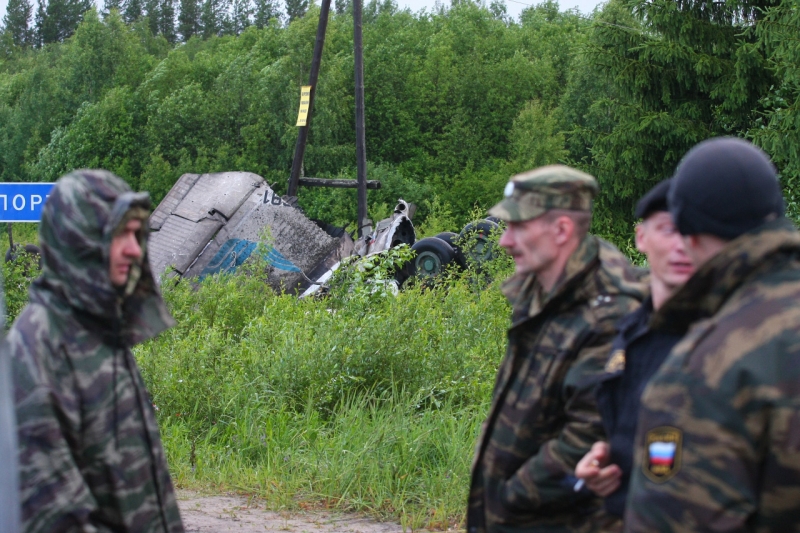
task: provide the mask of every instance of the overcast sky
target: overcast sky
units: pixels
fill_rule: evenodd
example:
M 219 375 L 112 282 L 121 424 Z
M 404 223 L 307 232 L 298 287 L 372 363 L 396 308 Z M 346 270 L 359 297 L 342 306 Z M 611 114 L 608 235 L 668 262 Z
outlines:
M 602 2 L 596 0 L 559 0 L 559 4 L 562 10 L 573 8 L 578 8 L 582 13 L 586 14 L 591 13 L 594 8 Z M 508 14 L 517 19 L 520 12 L 526 7 L 530 5 L 535 5 L 540 0 L 505 0 Z M 396 0 L 399 7 L 407 7 L 416 12 L 426 7 L 431 12 L 436 0 Z M 0 0 L 0 23 L 5 15 L 5 11 L 7 0 Z M 104 4 L 104 0 L 96 0 L 97 5 L 102 8 Z M 449 4 L 449 0 L 443 0 L 442 3 Z M 36 4 L 36 0 L 34 0 L 34 5 Z

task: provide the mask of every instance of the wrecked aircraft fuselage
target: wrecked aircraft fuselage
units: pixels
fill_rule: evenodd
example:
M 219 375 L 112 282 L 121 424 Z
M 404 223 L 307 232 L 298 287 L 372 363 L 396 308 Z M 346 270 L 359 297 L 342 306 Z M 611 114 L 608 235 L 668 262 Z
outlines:
M 379 252 L 402 243 L 413 245 L 416 239 L 410 215 L 414 207 L 400 200 L 391 218 L 378 222 L 375 229 L 356 242 L 342 229 L 328 233 L 312 220 L 308 219 L 294 203 L 275 193 L 262 177 L 249 172 L 225 172 L 206 174 L 184 174 L 151 215 L 149 223 L 150 228 L 149 253 L 152 268 L 161 280 L 176 276 L 201 278 L 223 272 L 234 272 L 254 254 L 261 253 L 268 264 L 268 283 L 277 290 L 301 293 L 325 280 L 342 259 L 354 254 L 364 256 Z M 259 242 L 267 245 L 259 248 Z

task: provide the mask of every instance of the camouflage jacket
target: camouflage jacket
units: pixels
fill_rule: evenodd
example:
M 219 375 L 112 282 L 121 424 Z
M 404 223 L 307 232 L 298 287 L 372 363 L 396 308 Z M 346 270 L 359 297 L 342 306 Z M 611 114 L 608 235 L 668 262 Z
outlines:
M 20 472 L 23 530 L 29 532 L 159 532 L 180 533 L 183 529 L 152 406 L 129 347 L 155 335 L 173 324 L 154 282 L 145 254 L 143 265 L 131 267 L 132 282 L 124 293 L 110 284 L 108 256 L 113 232 L 134 209 L 143 209 L 150 204 L 146 194 L 133 194 L 122 180 L 104 171 L 78 171 L 59 180 L 45 206 L 39 232 L 44 271 L 31 287 L 29 303 L 10 329 L 7 341 L 12 360 L 20 454 Z
M 788 220 L 779 218 L 730 242 L 719 254 L 700 267 L 693 277 L 653 316 L 653 327 L 689 331 L 676 346 L 643 393 L 635 447 L 634 465 L 625 520 L 625 531 L 772 531 L 777 532 L 800 531 L 800 234 Z
M 0 270 L 0 481 L 0 533 L 18 533 L 20 529 L 20 508 L 17 461 L 18 453 L 16 430 L 16 420 L 14 412 L 13 387 L 11 376 L 11 366 L 4 341 L 5 321 L 4 293 L 2 273 Z
M 614 322 L 637 307 L 645 289 L 639 275 L 617 249 L 596 237 L 587 236 L 569 260 L 562 277 L 548 296 L 540 297 L 540 287 L 534 275 L 511 277 L 502 289 L 513 305 L 512 325 L 509 330 L 507 354 L 498 371 L 490 412 L 482 428 L 473 463 L 467 522 L 468 533 L 520 531 L 577 531 L 592 527 L 589 518 L 602 517 L 602 502 L 585 491 L 576 494 L 573 473 L 576 463 L 603 434 L 602 424 L 594 400 L 592 378 L 603 371 L 615 333 Z

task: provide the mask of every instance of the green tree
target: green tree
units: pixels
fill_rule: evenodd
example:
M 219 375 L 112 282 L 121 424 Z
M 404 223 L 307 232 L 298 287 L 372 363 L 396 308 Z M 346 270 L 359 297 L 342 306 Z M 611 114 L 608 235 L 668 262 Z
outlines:
M 147 25 L 150 33 L 154 35 L 158 34 L 158 29 L 161 16 L 161 4 L 160 0 L 144 0 L 142 5 L 143 9 L 143 15 L 147 17 Z
M 144 18 L 130 25 L 113 12 L 104 18 L 88 15 L 74 36 L 64 42 L 27 53 L 0 57 L 0 179 L 51 179 L 76 166 L 104 166 L 126 177 L 135 187 L 148 187 L 157 201 L 182 173 L 239 169 L 257 172 L 281 191 L 293 158 L 299 88 L 307 79 L 320 8 L 312 4 L 307 15 L 281 27 L 264 14 L 261 28 L 251 27 L 235 36 L 230 26 L 222 26 L 221 37 L 202 39 L 180 30 L 187 41 L 171 50 L 166 38 L 153 34 Z M 527 11 L 521 22 L 499 20 L 488 8 L 467 1 L 429 15 L 400 10 L 390 1 L 369 2 L 364 24 L 367 146 L 371 174 L 382 180 L 384 189 L 370 192 L 370 202 L 391 206 L 399 196 L 420 204 L 416 222 L 425 222 L 426 200 L 437 196 L 459 224 L 466 222 L 474 207 L 485 208 L 496 202 L 510 173 L 528 166 L 562 159 L 563 141 L 559 129 L 568 116 L 584 117 L 608 87 L 602 84 L 593 87 L 587 106 L 578 100 L 569 114 L 559 105 L 576 66 L 582 72 L 580 80 L 589 79 L 591 61 L 577 53 L 590 23 L 547 4 Z M 308 176 L 353 178 L 355 173 L 352 18 L 346 14 L 331 17 L 304 166 Z M 306 211 L 341 222 L 351 219 L 355 191 L 303 190 L 300 197 Z M 570 147 L 591 154 L 589 142 L 569 133 Z M 264 3 L 263 13 L 271 12 L 276 5 Z M 183 2 L 179 21 L 188 13 Z
M 275 0 L 254 0 L 253 15 L 253 24 L 258 28 L 262 28 L 268 25 L 270 20 L 275 19 L 280 20 L 281 15 L 280 10 Z
M 708 137 L 720 135 L 736 135 L 745 131 L 761 110 L 760 98 L 775 81 L 756 42 L 755 28 L 762 9 L 768 7 L 771 0 L 707 2 L 698 0 L 679 2 L 668 0 L 633 0 L 626 2 L 611 0 L 596 19 L 586 50 L 596 76 L 606 77 L 613 83 L 614 93 L 593 103 L 594 111 L 608 114 L 613 125 L 610 131 L 582 131 L 583 137 L 591 148 L 591 159 L 586 166 L 600 178 L 603 195 L 599 203 L 609 220 L 622 222 L 630 218 L 634 201 L 657 181 L 671 175 L 678 161 L 691 146 Z M 617 231 L 627 234 L 629 227 L 623 223 Z
M 352 0 L 335 0 L 334 7 L 335 13 L 339 15 L 350 14 L 352 13 Z
M 83 18 L 84 13 L 93 7 L 93 0 L 41 0 L 39 9 L 37 13 L 36 22 L 37 41 L 42 44 L 46 44 L 63 41 L 72 35 Z
M 546 165 L 557 163 L 563 160 L 568 153 L 564 148 L 565 139 L 563 134 L 557 131 L 557 122 L 554 117 L 543 108 L 541 102 L 535 100 L 526 104 L 514 121 L 510 135 L 511 149 L 511 161 L 509 174 L 516 173 Z
M 251 0 L 232 0 L 231 5 L 230 21 L 229 23 L 230 27 L 228 33 L 235 35 L 239 35 L 241 33 L 252 24 L 251 18 L 253 14 L 253 5 Z
M 188 41 L 192 36 L 201 34 L 202 28 L 200 17 L 201 12 L 199 0 L 180 0 L 180 9 L 178 17 L 178 26 L 177 30 L 184 42 Z
M 33 45 L 33 38 L 31 25 L 33 8 L 30 0 L 9 0 L 6 9 L 6 14 L 3 19 L 4 31 L 10 34 L 15 45 L 20 47 Z
M 107 17 L 113 9 L 119 12 L 123 12 L 123 0 L 105 0 L 104 7 L 102 13 L 103 17 Z
M 132 23 L 139 20 L 145 14 L 145 6 L 143 0 L 124 0 L 124 6 L 123 13 L 125 21 L 129 23 Z
M 42 33 L 45 24 L 46 14 L 46 2 L 42 0 L 38 2 L 36 13 L 34 18 L 33 41 L 35 47 L 40 48 L 44 43 L 43 41 L 44 37 Z
M 200 17 L 200 21 L 202 28 L 202 35 L 206 39 L 216 35 L 222 35 L 228 23 L 227 16 L 228 0 L 204 0 L 201 8 Z
M 800 0 L 783 0 L 780 4 L 766 10 L 758 25 L 757 31 L 759 42 L 764 48 L 771 69 L 774 73 L 776 82 L 764 96 L 761 102 L 764 109 L 763 116 L 758 117 L 748 132 L 749 136 L 769 153 L 781 172 L 786 194 L 789 214 L 796 220 L 800 219 L 800 41 L 797 36 L 800 31 Z
M 175 43 L 177 39 L 175 24 L 175 0 L 160 0 L 158 14 L 158 18 L 157 31 L 153 34 L 160 34 L 170 43 Z
M 284 0 L 285 2 L 286 13 L 288 18 L 288 22 L 290 23 L 295 20 L 303 17 L 306 13 L 308 9 L 309 5 L 309 0 Z

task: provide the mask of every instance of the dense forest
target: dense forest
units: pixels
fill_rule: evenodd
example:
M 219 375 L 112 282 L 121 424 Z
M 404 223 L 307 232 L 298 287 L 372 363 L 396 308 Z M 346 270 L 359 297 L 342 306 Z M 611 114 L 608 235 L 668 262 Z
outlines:
M 457 1 L 418 13 L 398 9 L 392 0 L 372 1 L 365 6 L 364 39 L 368 178 L 382 180 L 382 190 L 370 192 L 371 216 L 382 217 L 398 196 L 420 205 L 418 223 L 433 218 L 458 224 L 496 201 L 509 174 L 555 161 L 575 165 L 597 176 L 602 185 L 594 230 L 621 242 L 630 234 L 633 202 L 652 184 L 670 175 L 683 153 L 698 141 L 714 135 L 746 136 L 770 152 L 783 177 L 790 213 L 796 215 L 800 173 L 800 0 L 611 0 L 590 15 L 561 10 L 553 0 L 525 9 L 517 20 L 508 16 L 502 2 Z M 4 181 L 52 181 L 75 167 L 109 168 L 159 201 L 182 173 L 247 169 L 263 176 L 280 191 L 285 191 L 297 132 L 295 125 L 301 85 L 307 82 L 319 8 L 306 0 L 180 0 L 109 0 L 100 12 L 87 0 L 42 0 L 35 12 L 30 0 L 10 0 L 0 39 L 0 178 Z M 304 172 L 313 177 L 355 177 L 352 18 L 347 0 L 337 0 L 329 23 Z M 299 201 L 310 216 L 341 224 L 355 218 L 355 191 L 301 189 Z

